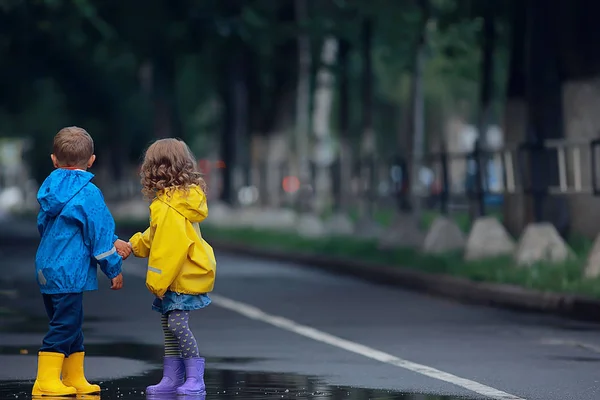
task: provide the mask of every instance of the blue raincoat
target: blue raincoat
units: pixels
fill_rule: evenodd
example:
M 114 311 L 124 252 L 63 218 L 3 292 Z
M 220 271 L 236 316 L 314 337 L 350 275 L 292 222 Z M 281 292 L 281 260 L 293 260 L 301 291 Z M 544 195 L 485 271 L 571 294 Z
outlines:
M 121 273 L 122 259 L 115 250 L 114 243 L 117 238 L 115 234 L 115 223 L 105 203 L 101 192 L 91 181 L 94 175 L 86 171 L 78 170 L 56 169 L 48 177 L 41 186 L 37 196 L 40 207 L 38 218 L 38 229 L 41 236 L 41 240 L 36 256 L 36 265 L 37 281 L 43 294 L 79 293 L 98 289 L 97 264 L 110 280 Z

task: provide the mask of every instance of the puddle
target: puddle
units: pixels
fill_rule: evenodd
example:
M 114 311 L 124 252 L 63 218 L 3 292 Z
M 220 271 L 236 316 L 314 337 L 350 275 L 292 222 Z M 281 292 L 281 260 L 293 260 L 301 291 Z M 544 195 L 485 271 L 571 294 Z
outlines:
M 394 400 L 464 400 L 467 398 L 426 394 L 404 393 L 392 391 L 326 385 L 317 377 L 292 374 L 261 372 L 245 372 L 237 369 L 244 369 L 241 365 L 262 361 L 262 359 L 237 357 L 208 357 L 207 362 L 213 365 L 217 364 L 240 367 L 233 369 L 211 369 L 206 371 L 207 396 L 189 397 L 189 400 L 261 399 L 270 400 L 304 399 L 373 400 L 383 399 Z M 162 376 L 162 368 L 155 368 L 141 376 L 96 382 L 102 386 L 103 390 L 100 396 L 87 396 L 77 398 L 83 400 L 142 400 L 147 398 L 144 391 L 147 386 L 159 382 Z M 159 366 L 164 352 L 162 345 L 149 345 L 136 343 L 123 342 L 119 343 L 93 344 L 86 345 L 86 355 L 95 356 L 135 359 Z M 0 400 L 31 399 L 30 393 L 33 381 L 0 381 Z M 0 355 L 35 354 L 38 350 L 38 346 L 0 346 Z M 164 400 L 176 400 L 177 396 L 152 396 L 147 399 Z M 42 400 L 54 400 L 50 396 Z
M 207 396 L 187 397 L 200 400 L 251 399 L 281 400 L 294 399 L 324 399 L 375 400 L 379 399 L 396 400 L 466 400 L 462 397 L 440 396 L 428 394 L 419 394 L 370 389 L 330 386 L 322 383 L 319 379 L 302 375 L 267 373 L 245 372 L 229 370 L 207 370 L 205 378 L 207 389 Z M 146 399 L 144 388 L 148 385 L 158 382 L 162 375 L 162 370 L 155 370 L 142 377 L 128 378 L 106 382 L 99 382 L 103 388 L 101 396 L 87 396 L 80 399 L 107 400 L 139 400 Z M 0 400 L 31 398 L 30 393 L 32 382 L 0 382 Z M 152 396 L 147 399 L 166 400 L 175 400 L 177 396 Z M 43 400 L 53 400 L 49 396 Z
M 162 345 L 154 345 L 125 342 L 110 342 L 112 343 L 94 344 L 85 344 L 86 357 L 111 357 L 120 358 L 124 357 L 135 360 L 158 364 L 162 363 L 164 349 Z M 262 358 L 238 357 L 206 357 L 207 362 L 211 364 L 233 364 L 242 365 L 267 360 Z M 5 355 L 36 355 L 39 350 L 39 345 L 32 345 L 30 346 L 0 346 L 0 356 Z
M 45 334 L 48 330 L 48 319 L 46 315 L 37 315 L 27 314 L 22 310 L 5 308 L 4 311 L 5 323 L 0 328 L 0 332 L 13 333 L 30 333 Z M 86 317 L 86 322 L 83 327 L 84 334 L 93 332 L 95 330 L 89 327 L 89 323 L 96 323 L 110 320 L 106 318 L 101 318 L 93 316 Z M 112 318 L 110 321 L 116 321 L 116 318 Z M 2 310 L 0 310 L 0 316 L 2 316 Z

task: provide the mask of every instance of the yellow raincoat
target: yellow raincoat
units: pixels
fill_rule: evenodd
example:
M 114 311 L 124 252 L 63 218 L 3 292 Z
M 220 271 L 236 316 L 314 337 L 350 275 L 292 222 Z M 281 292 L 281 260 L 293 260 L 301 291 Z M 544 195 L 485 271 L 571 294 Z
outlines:
M 149 258 L 146 285 L 151 292 L 158 297 L 162 297 L 168 290 L 181 294 L 187 294 L 194 295 L 211 292 L 214 286 L 216 267 L 216 261 L 212 247 L 203 239 L 198 224 L 207 217 L 208 213 L 206 198 L 204 193 L 198 186 L 192 186 L 187 192 L 181 189 L 170 188 L 160 193 L 150 206 L 150 227 L 143 233 L 139 232 L 132 236 L 130 240 L 135 257 Z

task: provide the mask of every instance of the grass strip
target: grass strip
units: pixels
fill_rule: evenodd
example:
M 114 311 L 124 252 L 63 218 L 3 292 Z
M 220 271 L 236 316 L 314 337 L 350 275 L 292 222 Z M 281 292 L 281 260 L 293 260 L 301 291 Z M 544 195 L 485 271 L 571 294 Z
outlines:
M 362 240 L 353 238 L 333 237 L 317 239 L 303 238 L 296 234 L 244 228 L 226 228 L 207 226 L 203 228 L 203 235 L 207 240 L 226 241 L 255 247 L 350 259 L 383 264 L 400 268 L 408 268 L 430 273 L 441 273 L 469 279 L 473 281 L 512 284 L 527 288 L 548 292 L 576 294 L 600 298 L 600 280 L 583 278 L 583 257 L 557 264 L 541 262 L 526 268 L 518 268 L 510 256 L 498 257 L 476 261 L 464 261 L 460 253 L 437 255 L 424 254 L 414 249 L 379 250 L 375 240 Z

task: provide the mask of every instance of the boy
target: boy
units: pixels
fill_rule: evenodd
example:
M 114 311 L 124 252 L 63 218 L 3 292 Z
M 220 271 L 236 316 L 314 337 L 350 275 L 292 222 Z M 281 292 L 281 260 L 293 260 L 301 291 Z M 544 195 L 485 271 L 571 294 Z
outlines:
M 42 184 L 37 196 L 40 207 L 38 218 L 38 228 L 41 240 L 36 256 L 36 266 L 37 280 L 42 293 L 45 307 L 50 321 L 49 330 L 44 339 L 38 357 L 37 377 L 32 392 L 33 396 L 59 396 L 100 393 L 100 386 L 89 384 L 84 375 L 84 352 L 82 328 L 83 316 L 82 299 L 83 291 L 98 290 L 97 263 L 111 282 L 111 289 L 118 290 L 122 288 L 123 280 L 121 272 L 122 259 L 114 247 L 123 245 L 115 235 L 115 224 L 99 190 L 91 181 L 94 175 L 86 171 L 95 161 L 93 140 L 84 129 L 76 127 L 63 128 L 55 137 L 51 157 L 55 169 Z

